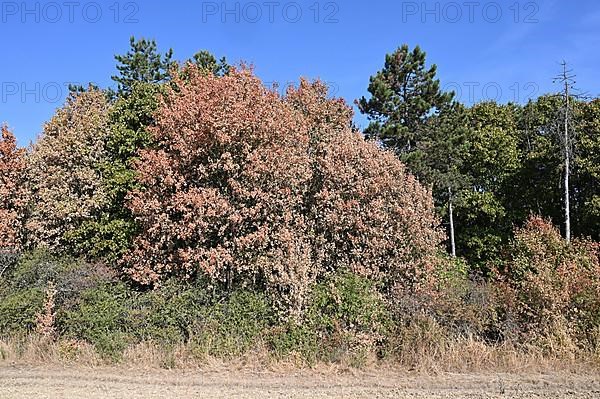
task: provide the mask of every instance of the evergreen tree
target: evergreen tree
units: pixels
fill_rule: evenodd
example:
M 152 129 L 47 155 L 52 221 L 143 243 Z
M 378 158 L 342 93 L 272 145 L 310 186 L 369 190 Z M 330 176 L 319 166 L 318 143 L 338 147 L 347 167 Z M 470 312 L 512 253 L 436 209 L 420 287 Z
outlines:
M 169 49 L 163 56 L 158 52 L 156 42 L 152 40 L 141 39 L 137 41 L 133 35 L 130 39 L 130 49 L 125 55 L 116 55 L 115 58 L 120 64 L 116 66 L 120 74 L 111 78 L 118 83 L 118 94 L 130 93 L 134 84 L 138 82 L 154 84 L 158 84 L 169 80 L 170 69 L 175 65 L 172 60 L 173 50 Z
M 371 77 L 368 90 L 371 95 L 370 100 L 363 97 L 356 102 L 362 113 L 367 115 L 371 122 L 365 132 L 367 137 L 379 140 L 385 147 L 393 149 L 402 156 L 415 150 L 426 121 L 435 113 L 449 104 L 453 97 L 453 93 L 445 93 L 441 91 L 439 81 L 436 77 L 437 67 L 433 64 L 428 70 L 425 65 L 426 54 L 417 46 L 410 52 L 408 45 L 403 45 L 391 54 L 386 55 L 385 64 L 382 70 Z
M 197 66 L 202 69 L 208 71 L 212 73 L 216 76 L 223 76 L 229 73 L 231 66 L 227 62 L 225 57 L 223 57 L 218 60 L 209 51 L 203 50 L 196 53 L 190 61 Z

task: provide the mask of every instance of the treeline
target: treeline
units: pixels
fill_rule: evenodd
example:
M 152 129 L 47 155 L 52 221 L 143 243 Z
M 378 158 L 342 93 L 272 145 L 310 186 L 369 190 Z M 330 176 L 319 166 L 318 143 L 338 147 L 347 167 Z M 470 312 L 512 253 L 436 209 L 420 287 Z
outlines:
M 359 108 L 374 121 L 363 134 L 354 127 L 352 110 L 343 100 L 328 98 L 325 84 L 304 80 L 281 95 L 263 85 L 248 66 L 233 67 L 204 51 L 181 64 L 173 61 L 173 51 L 161 55 L 153 41 L 131 39 L 131 51 L 117 58 L 116 90 L 77 86 L 29 150 L 18 148 L 10 130 L 3 126 L 0 144 L 0 249 L 0 336 L 40 335 L 49 342 L 88 342 L 107 357 L 118 360 L 128 346 L 147 341 L 170 345 L 181 344 L 203 355 L 237 355 L 261 345 L 281 357 L 296 353 L 309 360 L 339 360 L 340 353 L 362 358 L 368 353 L 414 363 L 430 347 L 433 353 L 468 338 L 485 345 L 549 349 L 568 339 L 567 352 L 594 356 L 600 337 L 600 263 L 596 229 L 599 209 L 597 190 L 598 102 L 573 101 L 574 156 L 573 185 L 573 240 L 568 243 L 551 223 L 561 221 L 561 144 L 555 128 L 564 109 L 559 96 L 545 96 L 524 106 L 483 103 L 469 108 L 455 102 L 451 93 L 441 93 L 434 68 L 426 69 L 424 52 L 403 47 L 386 58 L 385 68 L 370 79 L 371 98 L 358 100 Z M 453 228 L 448 235 L 439 218 L 451 215 Z
M 434 198 L 446 225 L 450 224 L 448 208 L 453 207 L 456 255 L 466 258 L 474 271 L 487 272 L 492 265 L 498 262 L 510 239 L 514 228 L 522 226 L 531 215 L 538 215 L 548 219 L 566 234 L 564 193 L 565 149 L 569 149 L 571 231 L 574 236 L 600 239 L 600 199 L 599 192 L 600 136 L 599 125 L 600 99 L 585 101 L 575 96 L 566 98 L 560 85 L 557 93 L 544 95 L 523 105 L 484 102 L 468 107 L 455 101 L 453 93 L 443 92 L 436 77 L 436 66 L 426 67 L 425 54 L 418 46 L 412 50 L 404 46 L 386 57 L 384 68 L 371 77 L 368 89 L 372 97 L 357 100 L 358 107 L 372 121 L 365 131 L 366 136 L 377 140 L 397 154 L 423 183 L 432 185 Z M 568 136 L 565 141 L 565 118 Z

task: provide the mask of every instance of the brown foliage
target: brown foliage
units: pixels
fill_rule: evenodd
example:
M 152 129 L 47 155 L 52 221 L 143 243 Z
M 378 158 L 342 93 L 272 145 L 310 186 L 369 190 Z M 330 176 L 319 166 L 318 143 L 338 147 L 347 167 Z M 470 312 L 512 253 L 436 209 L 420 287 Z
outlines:
M 106 159 L 105 141 L 108 134 L 108 102 L 103 92 L 91 88 L 87 91 L 70 97 L 64 107 L 57 112 L 44 128 L 44 133 L 34 147 L 28 163 L 28 178 L 32 194 L 33 209 L 27 224 L 28 238 L 29 244 L 35 247 L 40 246 L 55 250 L 65 250 L 65 234 L 79 227 L 83 222 L 95 219 L 108 201 L 99 168 Z
M 437 227 L 430 193 L 419 184 L 393 155 L 384 152 L 351 130 L 351 111 L 341 100 L 327 100 L 325 85 L 303 81 L 298 89 L 290 89 L 285 97 L 265 88 L 250 70 L 240 69 L 220 78 L 193 70 L 186 71 L 185 78 L 174 76 L 174 87 L 163 100 L 151 132 L 158 146 L 142 153 L 137 167 L 139 182 L 146 188 L 131 193 L 130 208 L 143 229 L 125 260 L 132 278 L 143 284 L 153 284 L 170 275 L 190 277 L 200 272 L 229 283 L 262 283 L 296 306 L 300 306 L 311 283 L 325 272 L 345 267 L 366 275 L 412 284 L 420 278 L 442 237 Z
M 23 222 L 27 196 L 24 187 L 24 176 L 26 151 L 17 147 L 16 139 L 6 126 L 0 127 L 1 132 L 0 143 L 0 248 L 4 248 L 19 249 L 23 243 Z
M 410 285 L 421 282 L 431 271 L 433 257 L 443 236 L 435 227 L 437 221 L 432 209 L 431 193 L 422 187 L 392 153 L 382 151 L 373 144 L 367 142 L 357 133 L 346 132 L 333 138 L 319 161 L 319 180 L 322 186 L 315 196 L 315 203 L 311 210 L 321 239 L 320 246 L 328 250 L 326 263 L 348 268 L 360 274 Z
M 53 281 L 49 281 L 46 291 L 46 297 L 44 303 L 43 310 L 37 314 L 36 321 L 36 332 L 42 337 L 50 340 L 56 338 L 56 328 L 55 324 L 56 320 L 55 303 L 57 292 L 56 287 Z
M 586 240 L 578 239 L 569 244 L 561 236 L 559 231 L 550 222 L 539 217 L 531 217 L 524 227 L 516 230 L 514 242 L 511 251 L 511 259 L 507 262 L 502 274 L 507 284 L 514 290 L 516 299 L 514 310 L 526 333 L 554 333 L 558 325 L 564 327 L 566 333 L 579 339 L 586 339 L 600 324 L 600 244 Z

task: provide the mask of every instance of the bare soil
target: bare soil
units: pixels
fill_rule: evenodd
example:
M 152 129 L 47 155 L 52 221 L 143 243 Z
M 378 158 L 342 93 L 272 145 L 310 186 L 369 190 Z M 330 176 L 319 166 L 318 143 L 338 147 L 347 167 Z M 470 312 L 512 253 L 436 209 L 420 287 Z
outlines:
M 94 369 L 20 366 L 1 366 L 0 371 L 0 399 L 57 399 L 61 398 L 112 399 L 230 398 L 264 399 L 277 398 L 476 398 L 600 398 L 600 376 L 595 375 L 543 374 L 539 375 L 515 374 L 443 374 L 434 376 L 416 375 L 387 370 L 377 371 L 335 373 L 311 371 L 278 373 L 270 372 L 240 371 L 208 372 L 197 371 L 137 370 L 113 368 Z

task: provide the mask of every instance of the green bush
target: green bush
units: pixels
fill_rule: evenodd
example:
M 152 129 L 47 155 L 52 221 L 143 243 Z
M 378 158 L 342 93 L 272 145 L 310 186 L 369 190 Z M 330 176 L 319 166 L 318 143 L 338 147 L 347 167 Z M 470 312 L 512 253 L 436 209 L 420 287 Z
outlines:
M 281 327 L 273 329 L 269 338 L 270 349 L 277 358 L 282 359 L 294 354 L 298 355 L 309 364 L 315 364 L 323 355 L 322 343 L 319 333 L 302 323 L 290 322 Z
M 270 341 L 272 349 L 277 356 L 284 357 L 292 353 L 298 353 L 311 364 L 316 360 L 338 361 L 345 357 L 355 357 L 371 351 L 380 352 L 384 345 L 385 338 L 391 326 L 391 315 L 385 302 L 372 281 L 349 272 L 339 272 L 314 287 L 303 319 L 295 322 L 291 322 L 282 328 L 275 329 Z
M 5 335 L 18 335 L 30 333 L 35 329 L 36 321 L 36 315 L 42 310 L 45 294 L 43 290 L 38 288 L 28 288 L 0 297 L 0 334 Z
M 135 294 L 130 306 L 130 320 L 132 324 L 132 330 L 138 340 L 152 340 L 164 345 L 171 345 L 182 342 L 188 342 L 191 336 L 195 334 L 195 327 L 206 312 L 206 308 L 213 302 L 213 295 L 202 281 L 192 285 L 184 284 L 172 279 L 159 289 Z
M 122 283 L 114 285 L 104 285 L 83 292 L 75 307 L 59 313 L 58 322 L 61 335 L 75 339 L 82 339 L 92 343 L 103 357 L 110 360 L 119 360 L 127 345 L 145 341 L 152 341 L 167 347 L 182 343 L 189 343 L 198 356 L 214 356 L 228 358 L 241 355 L 254 347 L 273 324 L 275 313 L 265 295 L 248 291 L 235 291 L 229 295 L 218 296 L 200 281 L 196 284 L 181 284 L 173 280 L 158 290 L 135 292 Z
M 108 267 L 102 264 L 89 263 L 75 258 L 67 257 L 57 257 L 44 250 L 36 250 L 24 254 L 19 259 L 5 274 L 6 287 L 12 292 L 30 288 L 46 289 L 50 281 L 55 283 L 58 294 L 57 301 L 61 304 L 69 300 L 75 299 L 84 291 L 102 284 L 116 281 L 114 272 Z
M 194 337 L 194 343 L 197 351 L 201 354 L 228 358 L 240 355 L 252 349 L 264 341 L 265 334 L 273 324 L 276 319 L 276 314 L 273 307 L 268 299 L 264 294 L 243 290 L 239 290 L 206 308 L 195 326 Z
M 120 283 L 115 285 L 105 285 L 84 291 L 77 305 L 72 309 L 60 312 L 57 316 L 59 331 L 62 336 L 74 339 L 83 339 L 93 344 L 100 355 L 111 360 L 119 360 L 123 351 L 133 340 L 131 334 L 131 324 L 129 316 L 128 302 L 130 293 L 124 284 Z
M 341 272 L 321 283 L 316 285 L 307 312 L 307 321 L 319 330 L 331 334 L 337 330 L 352 331 L 357 333 L 378 334 L 383 333 L 389 321 L 389 315 L 383 300 L 372 281 L 348 272 Z

